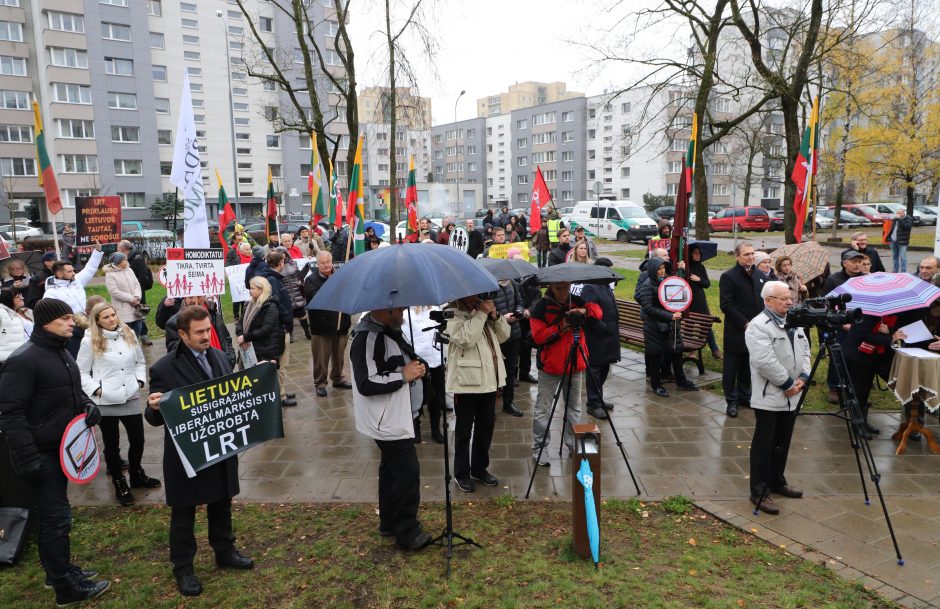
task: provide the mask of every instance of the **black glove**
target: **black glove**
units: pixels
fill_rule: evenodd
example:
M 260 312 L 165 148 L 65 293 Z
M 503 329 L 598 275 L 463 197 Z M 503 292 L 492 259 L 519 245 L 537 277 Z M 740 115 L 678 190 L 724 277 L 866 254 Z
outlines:
M 42 471 L 41 462 L 37 460 L 27 468 L 19 469 L 18 473 L 21 480 L 26 483 L 32 485 L 39 485 L 42 480 Z
M 85 407 L 85 413 L 86 415 L 85 422 L 88 427 L 94 427 L 101 421 L 101 414 L 98 406 L 93 403 L 88 403 Z

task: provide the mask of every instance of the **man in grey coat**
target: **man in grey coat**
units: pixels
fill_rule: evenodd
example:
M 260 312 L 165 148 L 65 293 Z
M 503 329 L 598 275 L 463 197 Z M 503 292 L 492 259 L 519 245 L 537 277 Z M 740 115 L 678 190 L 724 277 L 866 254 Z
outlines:
M 769 514 L 779 514 L 779 509 L 769 495 L 770 491 L 791 498 L 801 498 L 804 492 L 787 484 L 784 473 L 794 426 L 799 395 L 808 381 L 811 369 L 810 349 L 804 328 L 785 328 L 785 318 L 792 303 L 788 284 L 777 281 L 770 281 L 764 284 L 761 294 L 766 308 L 749 322 L 744 334 L 749 355 L 752 393 L 750 402 L 757 421 L 750 449 L 750 501 Z

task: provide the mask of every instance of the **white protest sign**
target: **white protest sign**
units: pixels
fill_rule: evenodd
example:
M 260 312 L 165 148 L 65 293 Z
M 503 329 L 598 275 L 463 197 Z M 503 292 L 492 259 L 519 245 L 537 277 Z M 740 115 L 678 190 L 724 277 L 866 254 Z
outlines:
M 245 284 L 245 276 L 248 264 L 242 264 L 224 267 L 226 276 L 228 280 L 232 302 L 247 302 L 250 298 L 248 290 Z
M 166 280 L 167 294 L 170 297 L 180 298 L 188 296 L 221 296 L 225 290 L 225 269 L 222 249 L 199 249 L 167 248 Z

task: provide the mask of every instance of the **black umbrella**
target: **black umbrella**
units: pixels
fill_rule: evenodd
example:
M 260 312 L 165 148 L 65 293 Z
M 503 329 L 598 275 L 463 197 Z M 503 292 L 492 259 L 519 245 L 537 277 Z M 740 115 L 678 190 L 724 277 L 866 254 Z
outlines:
M 561 282 L 589 284 L 605 284 L 625 279 L 607 267 L 596 265 L 572 262 L 540 268 L 531 280 L 540 285 Z
M 477 260 L 477 263 L 488 271 L 495 277 L 497 281 L 520 279 L 535 274 L 538 269 L 525 261 L 494 258 L 482 258 Z

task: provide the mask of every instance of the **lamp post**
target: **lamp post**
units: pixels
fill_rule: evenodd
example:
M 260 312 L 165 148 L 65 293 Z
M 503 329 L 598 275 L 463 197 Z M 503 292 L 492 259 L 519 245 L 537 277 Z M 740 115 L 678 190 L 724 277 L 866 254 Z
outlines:
M 222 10 L 217 10 L 216 14 L 221 20 L 225 36 L 226 68 L 229 98 L 228 102 L 230 114 L 231 146 L 234 194 L 235 198 L 235 209 L 236 219 L 241 219 L 239 188 L 237 170 L 237 161 L 235 131 L 233 89 L 231 74 L 230 46 L 228 26 L 224 18 Z M 218 210 L 220 214 L 222 210 Z
M 467 92 L 462 89 L 455 101 L 454 110 L 454 121 L 455 143 L 455 151 L 459 150 L 459 146 L 457 144 L 457 126 L 456 128 L 457 120 L 457 108 L 460 98 Z M 455 186 L 455 197 L 458 207 L 462 207 L 463 203 L 460 199 L 460 193 L 459 189 L 460 179 L 460 162 L 458 159 L 457 168 L 457 174 Z M 446 148 L 446 141 L 445 146 Z

